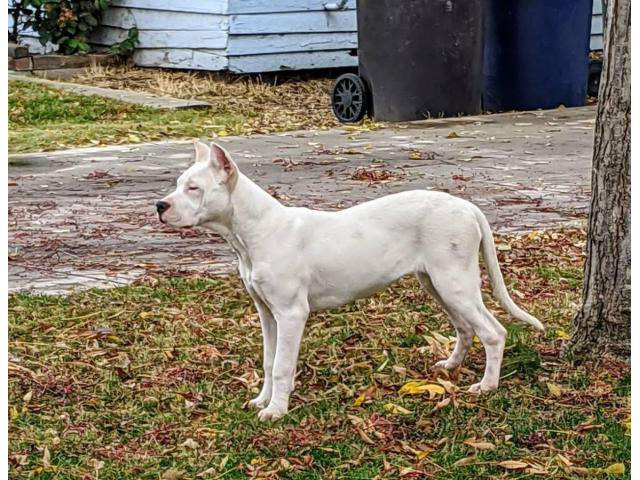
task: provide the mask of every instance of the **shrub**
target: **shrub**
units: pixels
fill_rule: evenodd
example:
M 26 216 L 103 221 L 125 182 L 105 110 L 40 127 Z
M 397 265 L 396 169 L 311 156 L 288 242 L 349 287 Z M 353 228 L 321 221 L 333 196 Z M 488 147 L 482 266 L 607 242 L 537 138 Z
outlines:
M 23 28 L 31 28 L 38 34 L 40 42 L 44 45 L 49 42 L 58 45 L 59 52 L 66 54 L 89 52 L 90 48 L 88 41 L 90 34 L 99 26 L 103 13 L 109 5 L 109 0 L 14 0 L 14 5 L 19 3 Z M 127 39 L 112 47 L 112 51 L 119 54 L 129 53 L 134 48 L 137 41 L 137 30 L 131 28 Z

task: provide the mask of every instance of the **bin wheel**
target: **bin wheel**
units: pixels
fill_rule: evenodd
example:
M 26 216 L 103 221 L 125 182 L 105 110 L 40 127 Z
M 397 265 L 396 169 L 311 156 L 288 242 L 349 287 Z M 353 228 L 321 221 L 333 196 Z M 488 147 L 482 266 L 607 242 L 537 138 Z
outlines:
M 346 73 L 337 78 L 333 86 L 332 93 L 332 109 L 335 115 L 340 122 L 347 123 L 357 122 L 363 118 L 367 112 L 367 94 L 365 84 L 359 76 L 351 73 Z
M 602 68 L 602 60 L 593 60 L 589 63 L 588 86 L 588 95 L 592 97 L 598 97 L 599 86 Z

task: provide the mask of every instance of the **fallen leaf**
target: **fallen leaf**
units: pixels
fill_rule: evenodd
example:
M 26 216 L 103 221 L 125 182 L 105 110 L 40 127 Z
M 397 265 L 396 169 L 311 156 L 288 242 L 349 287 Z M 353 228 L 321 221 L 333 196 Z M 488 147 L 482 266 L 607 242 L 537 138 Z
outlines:
M 354 402 L 354 406 L 359 407 L 366 399 L 366 398 L 365 394 L 362 394 L 356 398 Z
M 458 134 L 454 131 L 453 131 L 449 133 L 446 138 L 451 139 L 456 138 L 460 138 Z
M 567 466 L 572 466 L 573 464 L 568 458 L 561 454 L 557 454 L 556 456 L 561 462 Z
M 447 380 L 440 378 L 436 379 L 445 389 L 447 393 L 453 393 L 457 388 L 453 383 Z
M 372 445 L 375 443 L 365 432 L 358 428 L 357 430 L 359 435 L 364 442 Z
M 201 472 L 196 475 L 198 477 L 203 477 L 215 474 L 216 473 L 216 469 L 212 467 Z
M 562 389 L 558 386 L 552 383 L 548 382 L 546 384 L 548 389 L 551 396 L 556 397 L 560 397 L 562 394 Z
M 506 460 L 508 461 L 499 462 L 501 463 L 497 464 L 506 469 L 513 470 L 517 470 L 526 468 L 530 466 L 529 464 L 521 461 L 513 460 Z
M 463 442 L 463 443 L 474 448 L 482 450 L 490 450 L 495 448 L 495 447 L 492 443 L 484 441 L 475 441 L 475 439 L 469 439 Z
M 471 457 L 466 457 L 454 462 L 453 467 L 457 467 L 465 465 L 472 463 L 476 460 L 476 456 L 469 456 Z
M 45 468 L 49 468 L 51 464 L 50 463 L 50 452 L 48 448 L 46 446 L 44 449 L 42 462 L 44 467 Z
M 429 393 L 429 398 L 433 398 L 438 395 L 441 395 L 445 393 L 445 388 L 440 385 L 430 383 L 426 383 L 423 381 L 412 381 L 404 385 L 399 391 L 400 394 L 418 395 L 426 393 Z
M 199 448 L 199 444 L 194 440 L 190 438 L 181 444 L 181 446 L 191 449 L 195 449 Z
M 442 400 L 435 405 L 434 410 L 438 410 L 443 408 L 447 406 L 451 403 L 451 399 L 452 398 L 448 397 Z
M 416 459 L 419 460 L 421 460 L 428 456 L 430 452 L 428 451 L 419 451 L 416 455 Z
M 412 412 L 408 410 L 401 406 L 391 403 L 386 403 L 383 408 L 391 413 L 398 414 L 411 414 Z
M 451 339 L 444 336 L 438 332 L 433 332 L 432 335 L 438 342 L 446 346 L 453 342 Z
M 625 472 L 625 465 L 622 463 L 616 463 L 611 465 L 604 469 L 604 473 L 612 475 L 623 475 Z
M 162 478 L 164 480 L 179 480 L 183 478 L 185 474 L 185 472 L 177 469 L 171 468 L 163 473 Z

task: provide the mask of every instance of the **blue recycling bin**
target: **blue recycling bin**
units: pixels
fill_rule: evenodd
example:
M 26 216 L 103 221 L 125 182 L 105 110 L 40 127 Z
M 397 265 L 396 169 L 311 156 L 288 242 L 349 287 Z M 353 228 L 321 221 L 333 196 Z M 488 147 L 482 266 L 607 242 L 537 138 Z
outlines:
M 483 77 L 483 109 L 489 111 L 524 110 L 556 108 L 561 104 L 567 107 L 584 105 L 587 97 L 588 63 L 592 8 L 592 0 L 486 0 Z

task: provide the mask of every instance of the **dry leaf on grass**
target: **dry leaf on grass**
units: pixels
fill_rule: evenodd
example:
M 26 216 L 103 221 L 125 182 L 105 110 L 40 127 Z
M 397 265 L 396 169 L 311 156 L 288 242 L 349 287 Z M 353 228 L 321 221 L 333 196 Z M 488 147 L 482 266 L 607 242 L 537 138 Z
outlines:
M 499 463 L 498 465 L 506 469 L 511 470 L 519 470 L 524 469 L 530 466 L 529 464 L 521 461 L 513 460 L 507 460 Z
M 423 381 L 412 381 L 404 385 L 399 391 L 400 394 L 416 395 L 420 395 L 425 393 L 429 393 L 429 398 L 433 398 L 438 395 L 442 395 L 445 393 L 445 389 L 443 386 Z

